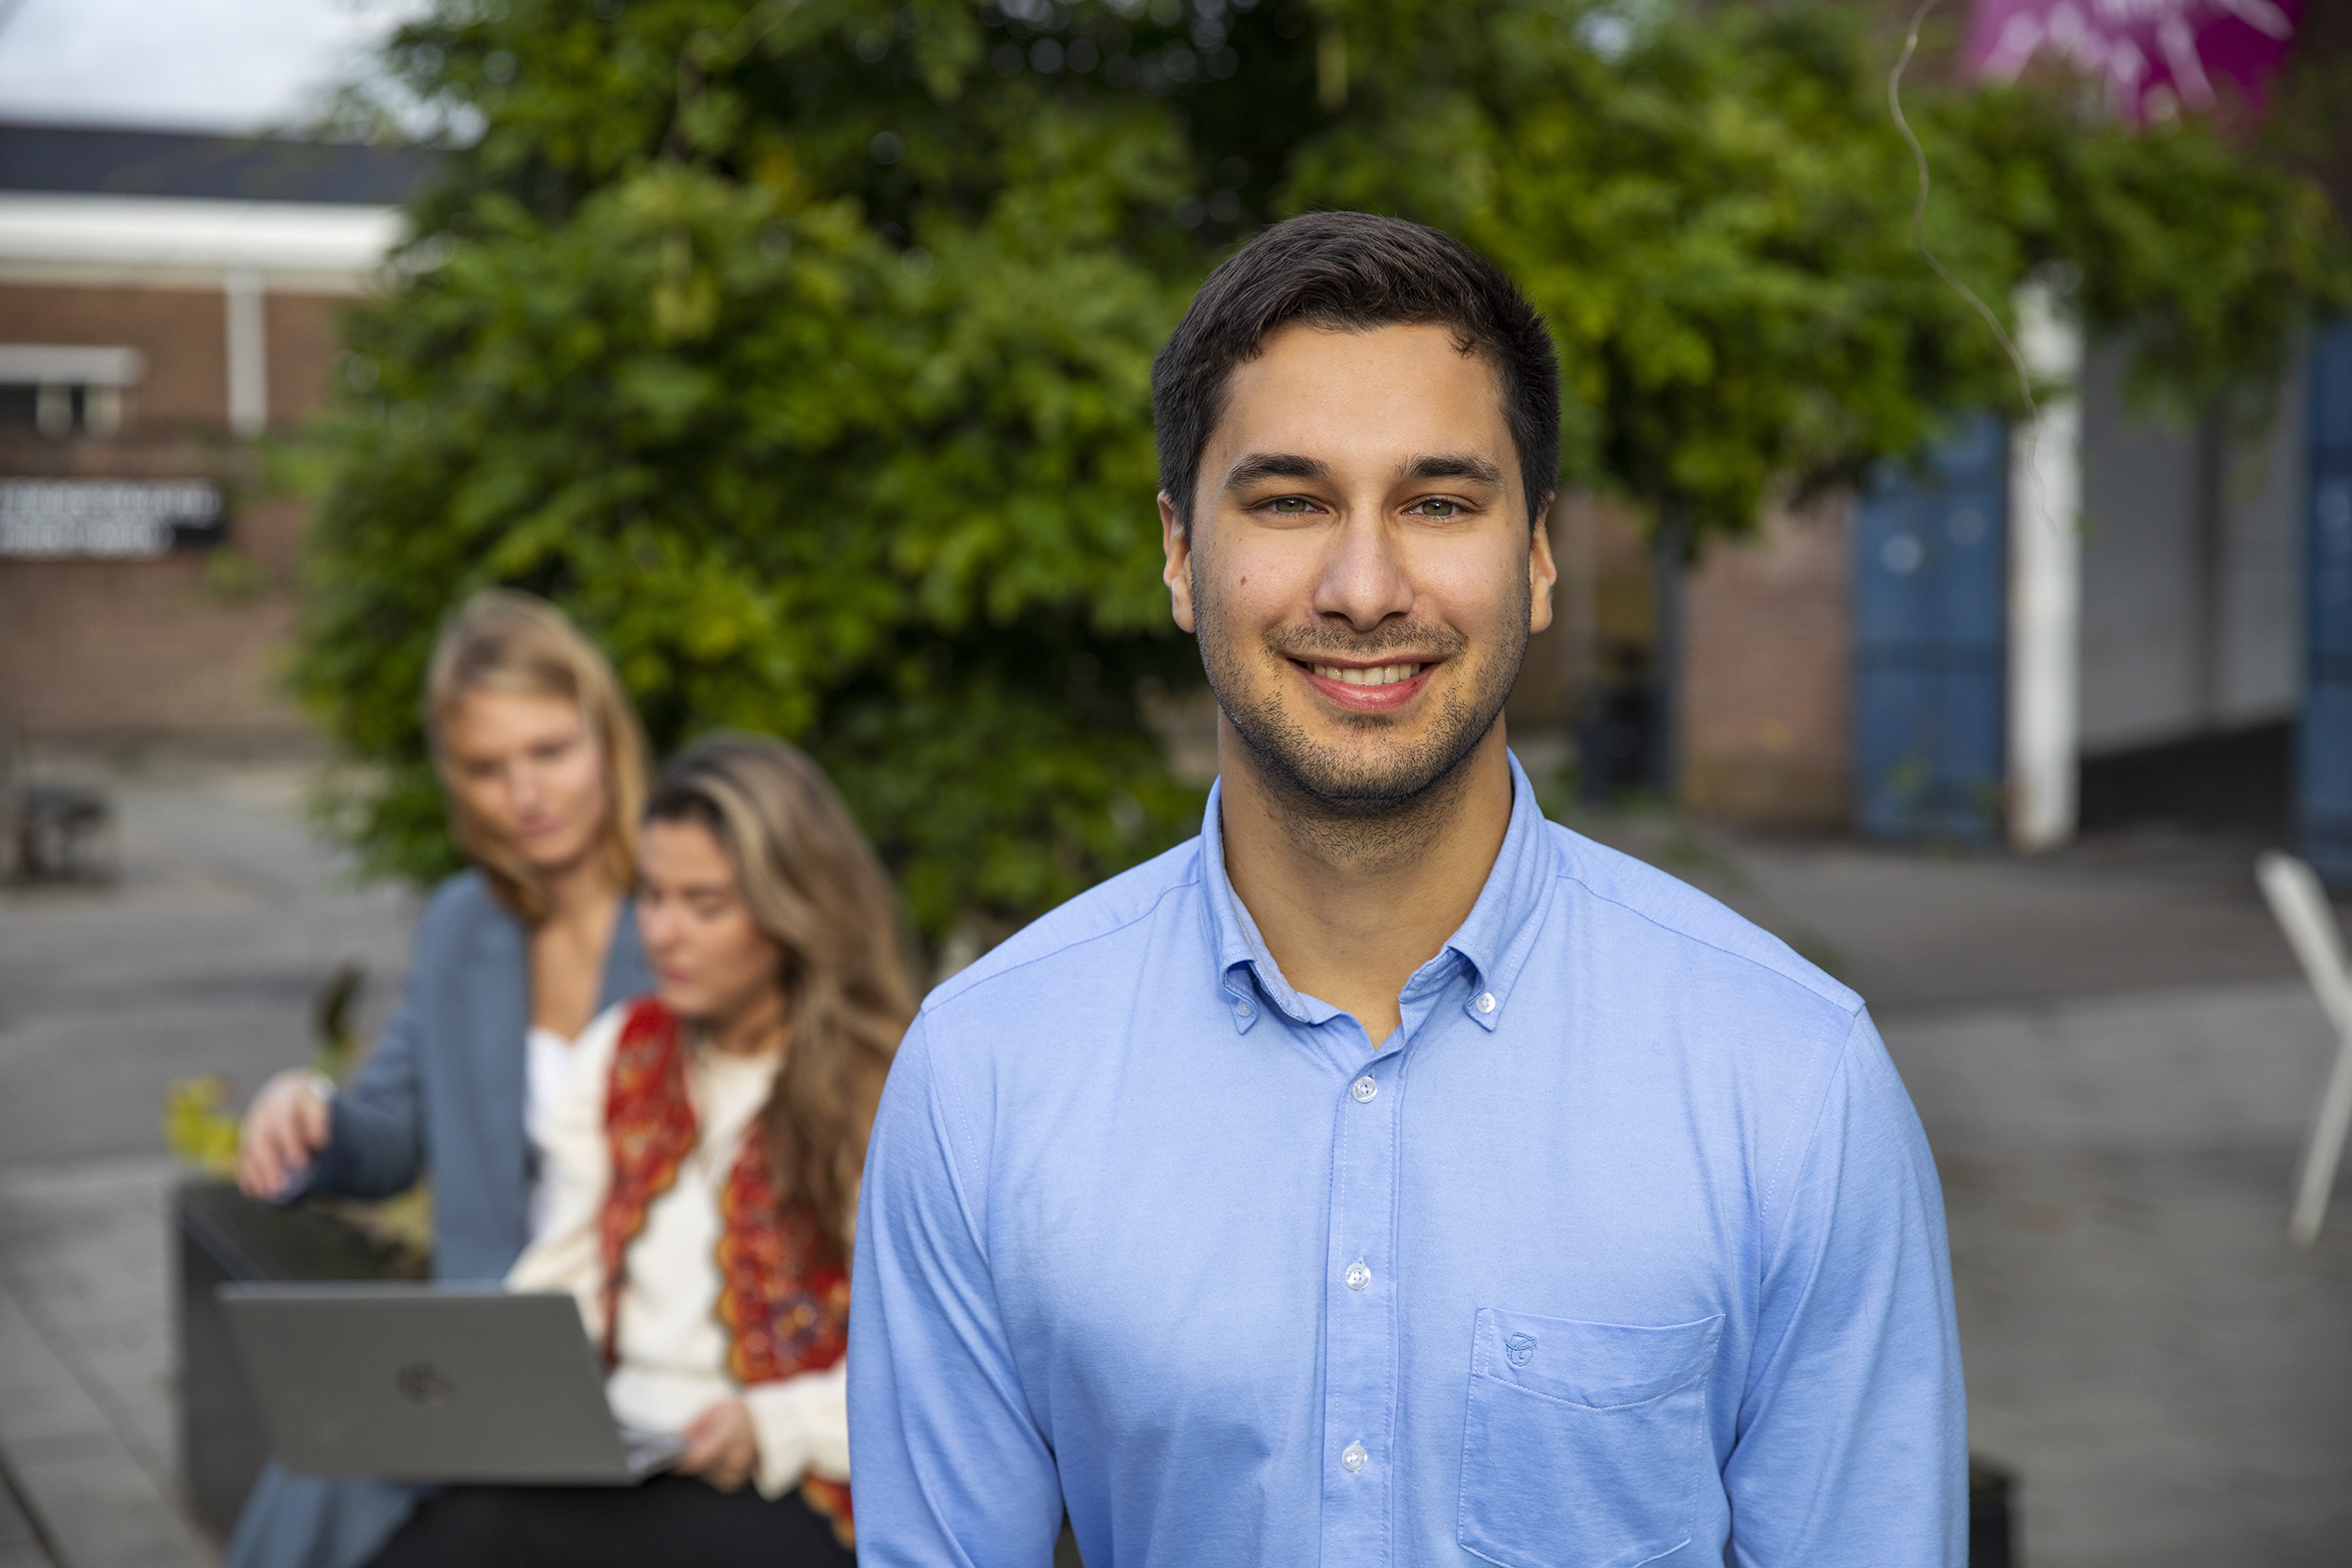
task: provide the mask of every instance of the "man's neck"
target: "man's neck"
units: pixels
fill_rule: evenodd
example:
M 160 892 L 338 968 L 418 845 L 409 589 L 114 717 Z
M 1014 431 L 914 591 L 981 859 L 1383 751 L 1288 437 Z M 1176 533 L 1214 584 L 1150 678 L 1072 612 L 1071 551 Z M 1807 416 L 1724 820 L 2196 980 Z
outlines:
M 1402 985 L 1458 930 L 1481 894 L 1508 829 L 1514 801 L 1503 722 L 1499 721 L 1457 772 L 1398 813 L 1366 819 L 1319 811 L 1267 780 L 1239 735 L 1221 717 L 1219 727 L 1223 839 L 1227 877 L 1291 987 L 1354 1014 L 1376 1046 L 1398 1027 Z

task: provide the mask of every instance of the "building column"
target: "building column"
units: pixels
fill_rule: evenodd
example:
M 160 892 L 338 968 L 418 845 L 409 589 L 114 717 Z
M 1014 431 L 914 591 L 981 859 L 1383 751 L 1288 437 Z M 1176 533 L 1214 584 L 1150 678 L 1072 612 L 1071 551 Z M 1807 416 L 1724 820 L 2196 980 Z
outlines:
M 2009 464 L 2010 561 L 2007 692 L 2007 824 L 2011 843 L 2025 852 L 2050 849 L 2071 840 L 2077 824 L 2080 583 L 2081 428 L 2080 385 L 2085 353 L 2080 328 L 2046 285 L 2028 284 L 2016 296 L 2017 342 L 2035 378 L 2063 389 L 2041 403 L 2037 419 L 2012 429 Z
M 225 273 L 223 283 L 227 338 L 227 398 L 230 425 L 237 435 L 250 440 L 264 434 L 269 424 L 269 405 L 267 381 L 266 299 L 264 276 L 257 270 L 241 269 Z

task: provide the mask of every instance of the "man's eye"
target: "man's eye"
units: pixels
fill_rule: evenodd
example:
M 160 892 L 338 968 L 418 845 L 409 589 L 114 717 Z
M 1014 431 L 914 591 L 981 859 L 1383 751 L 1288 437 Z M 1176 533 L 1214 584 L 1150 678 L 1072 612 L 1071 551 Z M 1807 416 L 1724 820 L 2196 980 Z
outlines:
M 1268 509 L 1278 514 L 1293 515 L 1299 515 L 1311 510 L 1311 504 L 1306 498 L 1295 496 L 1286 496 L 1276 498 L 1267 504 Z
M 1455 501 L 1441 498 L 1430 498 L 1409 508 L 1409 512 L 1431 518 L 1447 519 L 1459 516 L 1463 510 L 1461 504 Z

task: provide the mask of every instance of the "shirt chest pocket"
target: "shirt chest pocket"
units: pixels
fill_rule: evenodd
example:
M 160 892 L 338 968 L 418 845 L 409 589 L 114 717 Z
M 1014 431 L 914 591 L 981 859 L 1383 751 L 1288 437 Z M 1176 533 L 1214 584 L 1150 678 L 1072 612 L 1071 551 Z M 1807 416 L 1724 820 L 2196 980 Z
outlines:
M 1459 1543 L 1475 1555 L 1510 1568 L 1632 1568 L 1673 1552 L 1690 1541 L 1701 1485 L 1713 1472 L 1707 1423 L 1708 1378 L 1724 1321 L 1721 1316 L 1670 1326 L 1618 1325 L 1484 1309 L 1478 1312 L 1464 1449 Z

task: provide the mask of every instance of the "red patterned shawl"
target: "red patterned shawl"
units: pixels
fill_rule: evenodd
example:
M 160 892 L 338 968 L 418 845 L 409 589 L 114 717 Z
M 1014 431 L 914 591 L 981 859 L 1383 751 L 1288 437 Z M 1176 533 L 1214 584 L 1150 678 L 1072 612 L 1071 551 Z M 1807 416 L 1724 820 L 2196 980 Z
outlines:
M 752 1128 L 720 1194 L 722 1227 L 715 1259 L 720 1273 L 718 1312 L 730 1335 L 728 1371 L 745 1386 L 830 1368 L 845 1355 L 848 1278 L 838 1251 L 805 1202 L 779 1205 L 760 1128 Z M 603 1353 L 607 1368 L 616 1361 L 617 1319 L 630 1244 L 643 1230 L 650 1205 L 673 1185 L 699 1134 L 686 1083 L 687 1052 L 678 1019 L 649 997 L 633 1004 L 624 1022 L 607 1081 L 605 1121 L 612 1174 L 599 1224 L 605 1327 Z M 800 1485 L 804 1500 L 827 1517 L 845 1546 L 854 1540 L 849 1488 L 809 1473 Z

